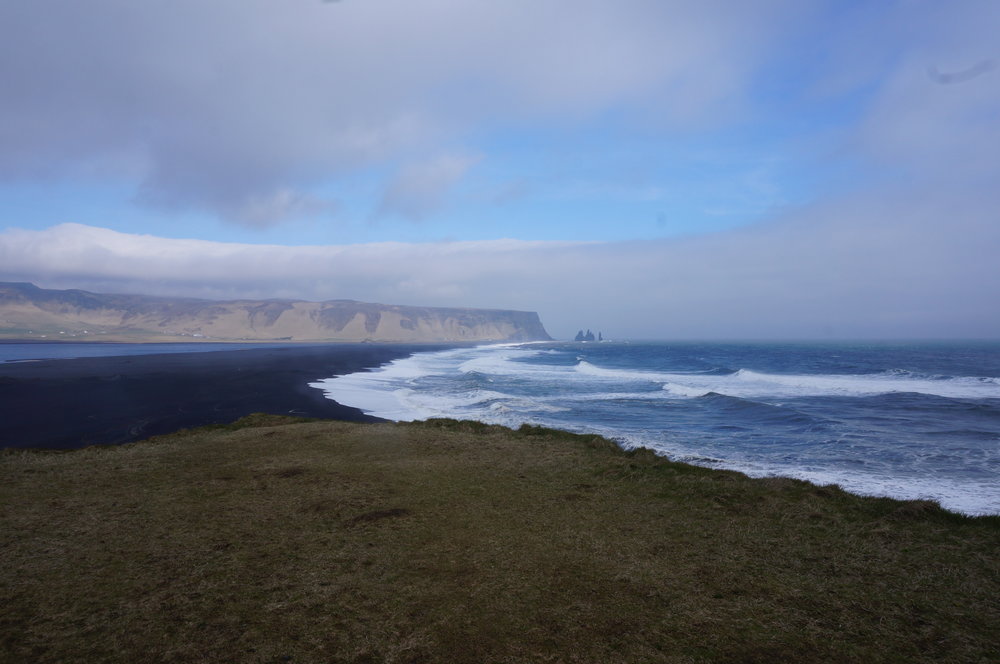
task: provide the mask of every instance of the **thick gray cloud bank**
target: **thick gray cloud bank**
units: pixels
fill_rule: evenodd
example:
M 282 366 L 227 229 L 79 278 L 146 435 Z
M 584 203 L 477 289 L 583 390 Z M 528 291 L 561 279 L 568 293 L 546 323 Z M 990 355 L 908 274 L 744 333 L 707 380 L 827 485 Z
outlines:
M 540 122 L 562 127 L 614 108 L 639 106 L 663 123 L 695 122 L 737 106 L 780 21 L 794 2 L 711 2 L 511 0 L 490 3 L 461 0 L 366 0 L 331 3 L 318 0 L 172 0 L 168 2 L 35 0 L 0 3 L 0 177 L 113 176 L 139 183 L 138 200 L 165 208 L 208 210 L 238 224 L 264 226 L 329 210 L 334 202 L 316 197 L 314 187 L 356 169 L 389 163 L 399 166 L 374 212 L 421 218 L 474 159 L 448 148 L 484 124 L 513 127 Z
M 569 337 L 580 327 L 592 327 L 618 338 L 911 338 L 996 337 L 1000 326 L 999 224 L 962 197 L 932 206 L 894 198 L 864 197 L 841 205 L 802 212 L 770 224 L 734 233 L 641 243 L 569 243 L 498 241 L 413 244 L 397 243 L 318 247 L 241 245 L 124 234 L 70 223 L 42 231 L 9 230 L 0 235 L 0 280 L 34 277 L 42 286 L 227 298 L 238 297 L 346 298 L 387 303 L 538 310 L 553 336 Z

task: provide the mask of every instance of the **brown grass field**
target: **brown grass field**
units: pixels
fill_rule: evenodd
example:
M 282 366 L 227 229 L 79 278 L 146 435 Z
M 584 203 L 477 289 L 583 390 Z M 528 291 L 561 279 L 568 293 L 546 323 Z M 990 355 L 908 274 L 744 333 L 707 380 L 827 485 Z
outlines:
M 835 488 L 782 479 L 761 479 L 669 462 L 643 450 L 627 454 L 604 439 L 525 427 L 518 431 L 470 423 L 359 424 L 252 416 L 232 425 L 187 431 L 121 447 L 93 447 L 65 453 L 8 451 L 0 457 L 0 658 L 5 662 L 939 662 L 997 662 L 1000 651 L 1000 517 L 969 518 L 947 512 L 932 503 L 856 497 Z

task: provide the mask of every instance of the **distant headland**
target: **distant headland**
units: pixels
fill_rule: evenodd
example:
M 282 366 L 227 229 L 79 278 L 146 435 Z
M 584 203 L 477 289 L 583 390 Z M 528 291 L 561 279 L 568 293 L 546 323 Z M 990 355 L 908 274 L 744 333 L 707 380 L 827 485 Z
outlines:
M 49 341 L 116 341 L 123 342 L 182 341 L 264 341 L 315 342 L 338 341 L 423 342 L 532 341 L 551 340 L 536 312 L 490 309 L 422 307 L 376 304 L 345 300 L 315 302 L 283 299 L 217 301 L 204 299 L 91 293 L 83 290 L 49 290 L 27 283 L 0 282 L 0 339 L 35 339 Z

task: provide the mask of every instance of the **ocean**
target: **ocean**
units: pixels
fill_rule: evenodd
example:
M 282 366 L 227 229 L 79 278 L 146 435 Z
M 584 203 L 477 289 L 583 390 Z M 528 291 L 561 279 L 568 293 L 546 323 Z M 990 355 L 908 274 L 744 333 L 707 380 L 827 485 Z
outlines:
M 605 436 L 627 447 L 645 446 L 673 460 L 740 471 L 752 476 L 784 476 L 837 485 L 856 494 L 935 500 L 947 509 L 972 515 L 1000 513 L 1000 343 L 786 343 L 548 342 L 492 345 L 417 354 L 375 369 L 312 383 L 333 400 L 397 422 L 447 416 L 515 427 L 528 423 Z
M 276 344 L 213 342 L 149 343 L 85 342 L 78 343 L 68 342 L 0 342 L 0 362 L 18 362 L 48 359 L 66 359 L 161 354 L 222 351 L 274 347 L 280 347 L 288 344 Z

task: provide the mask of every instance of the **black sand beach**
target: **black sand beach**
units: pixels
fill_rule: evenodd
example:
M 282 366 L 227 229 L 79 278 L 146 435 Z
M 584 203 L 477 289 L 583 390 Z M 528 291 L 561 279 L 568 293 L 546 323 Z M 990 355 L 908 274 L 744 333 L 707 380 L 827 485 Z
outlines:
M 320 390 L 307 386 L 311 381 L 374 367 L 420 350 L 435 350 L 446 346 L 402 344 L 332 344 L 228 351 L 53 360 L 0 364 L 0 447 L 69 449 L 98 444 L 122 444 L 181 429 L 216 423 L 226 423 L 255 412 L 358 421 L 376 420 L 356 409 L 326 399 Z

